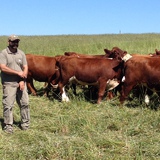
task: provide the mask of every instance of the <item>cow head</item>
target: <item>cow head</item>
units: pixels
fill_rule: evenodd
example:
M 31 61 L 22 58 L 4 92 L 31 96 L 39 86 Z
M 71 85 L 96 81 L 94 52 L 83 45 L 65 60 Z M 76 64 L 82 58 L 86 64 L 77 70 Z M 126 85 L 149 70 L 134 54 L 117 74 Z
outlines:
M 127 51 L 124 51 L 117 47 L 113 47 L 111 51 L 112 53 L 113 58 L 117 59 L 118 60 L 122 60 L 123 58 L 127 53 Z
M 159 51 L 156 49 L 155 48 L 155 53 L 149 53 L 149 55 L 154 57 L 155 56 L 160 56 L 160 51 Z
M 116 59 L 121 61 L 123 58 L 127 53 L 127 51 L 124 51 L 117 47 L 113 47 L 112 50 L 104 49 L 104 50 L 106 54 L 107 56 L 108 54 L 108 58 L 111 58 Z

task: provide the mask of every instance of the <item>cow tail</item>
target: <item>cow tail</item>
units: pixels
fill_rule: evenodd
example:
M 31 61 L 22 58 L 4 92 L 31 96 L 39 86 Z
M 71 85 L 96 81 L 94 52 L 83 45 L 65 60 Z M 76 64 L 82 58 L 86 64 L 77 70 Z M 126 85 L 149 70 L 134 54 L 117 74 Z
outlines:
M 55 69 L 55 73 L 52 78 L 51 84 L 53 85 L 57 85 L 59 81 L 60 75 L 60 71 L 58 66 L 56 66 Z

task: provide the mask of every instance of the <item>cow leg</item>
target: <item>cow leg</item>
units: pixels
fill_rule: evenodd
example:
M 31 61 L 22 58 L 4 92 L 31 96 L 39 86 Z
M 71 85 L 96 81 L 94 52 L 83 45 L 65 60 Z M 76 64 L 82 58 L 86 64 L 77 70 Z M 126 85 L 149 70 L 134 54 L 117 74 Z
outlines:
M 122 86 L 121 91 L 120 98 L 120 102 L 122 105 L 127 98 L 129 94 L 133 87 L 132 85 L 128 85 L 124 83 Z
M 54 85 L 52 83 L 48 82 L 48 86 L 46 86 L 46 88 L 44 90 L 44 96 L 49 97 L 49 92 L 52 92 L 53 94 L 53 92 L 58 90 L 58 84 Z
M 51 90 L 51 84 L 46 82 L 47 84 L 44 90 L 44 96 L 49 97 L 49 93 Z
M 105 92 L 106 86 L 107 84 L 105 80 L 101 79 L 99 82 L 98 98 L 97 103 L 98 104 L 100 104 Z
M 76 90 L 76 84 L 72 83 L 71 85 L 72 91 L 73 89 L 73 94 L 76 95 L 77 95 Z
M 115 97 L 116 96 L 117 96 L 118 91 L 120 94 L 121 88 L 121 84 L 119 84 L 119 85 L 112 90 L 113 91 L 108 91 L 107 96 L 107 101 L 109 98 L 109 100 Z
M 144 99 L 145 99 L 146 106 L 147 105 L 149 105 L 150 99 L 149 100 L 149 95 L 146 94 Z
M 63 90 L 62 95 L 62 101 L 65 102 L 69 102 L 69 97 L 66 95 L 65 88 L 64 86 L 62 89 Z
M 65 90 L 65 86 L 61 83 L 59 81 L 58 86 L 62 97 L 62 101 L 65 102 L 69 102 L 69 98 L 66 94 Z
M 69 83 L 65 86 L 65 90 L 67 90 L 68 91 L 71 87 L 71 91 L 72 90 L 74 95 L 77 95 L 76 90 L 76 84 L 71 82 Z
M 146 89 L 145 102 L 148 106 L 150 102 L 150 96 L 153 95 L 153 91 L 147 88 Z
M 92 86 L 89 88 L 90 98 L 91 99 L 93 100 L 97 98 L 97 94 L 98 90 L 97 86 L 90 85 Z
M 152 91 L 145 86 L 141 85 L 137 85 L 139 86 L 136 86 L 134 90 L 136 91 L 132 93 L 136 94 L 134 95 L 137 96 L 139 98 L 141 103 L 144 101 L 146 105 L 149 105 L 150 100 L 149 96 L 150 96 L 154 93 Z
M 27 87 L 31 93 L 32 94 L 35 96 L 37 95 L 36 92 L 36 90 L 33 84 L 33 78 L 29 78 L 28 80 L 27 78 Z
M 112 91 L 108 91 L 107 94 L 107 100 L 109 100 L 113 98 L 114 97 L 114 93 Z

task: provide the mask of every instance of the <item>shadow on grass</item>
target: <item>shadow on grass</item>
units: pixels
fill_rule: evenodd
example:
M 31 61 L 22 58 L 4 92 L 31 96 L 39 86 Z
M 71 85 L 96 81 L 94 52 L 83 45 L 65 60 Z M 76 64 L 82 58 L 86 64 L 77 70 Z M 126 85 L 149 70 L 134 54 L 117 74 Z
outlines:
M 0 118 L 1 127 L 3 130 L 4 126 L 4 119 L 2 118 Z
M 147 108 L 152 110 L 157 111 L 160 109 L 160 104 L 159 97 L 155 95 L 154 95 L 150 97 L 150 101 L 148 105 L 144 102 L 144 98 L 139 98 L 141 99 L 135 98 L 131 98 L 129 97 L 127 101 L 126 99 L 125 105 L 126 107 L 131 108 Z
M 160 109 L 159 101 L 159 97 L 158 96 L 154 94 L 154 95 L 150 97 L 150 101 L 149 105 L 145 104 L 143 96 L 139 97 L 130 96 L 129 95 L 128 100 L 125 101 L 124 106 L 128 107 L 129 108 L 137 108 L 139 107 L 144 108 L 148 108 L 156 111 Z M 67 90 L 66 92 L 69 96 L 70 99 L 81 99 L 86 101 L 92 104 L 96 104 L 97 103 L 98 95 L 98 90 L 96 89 L 92 90 L 94 89 L 91 87 L 86 87 L 82 86 L 84 87 L 78 88 L 78 93 L 76 93 L 71 89 Z M 50 100 L 59 100 L 57 101 L 61 102 L 61 95 L 58 89 L 56 90 L 50 90 L 49 95 L 48 93 L 48 98 Z M 44 88 L 39 88 L 41 89 L 37 90 L 37 96 L 45 96 L 47 97 L 46 95 L 44 95 L 45 92 Z M 115 106 L 120 105 L 119 98 L 119 96 L 115 96 L 114 98 L 115 100 L 111 103 L 115 103 Z M 106 100 L 107 102 L 107 93 L 106 91 L 104 97 L 103 95 L 103 100 Z M 113 93 L 115 94 L 114 91 Z
M 45 91 L 48 91 L 43 88 L 39 88 L 41 89 L 37 89 L 36 94 L 36 96 L 41 97 L 45 97 L 49 99 L 50 100 L 54 100 L 55 99 L 59 101 L 61 101 L 61 98 L 60 93 L 58 89 L 54 90 L 50 89 L 48 93 L 48 97 Z M 29 94 L 32 96 L 35 96 L 30 93 Z

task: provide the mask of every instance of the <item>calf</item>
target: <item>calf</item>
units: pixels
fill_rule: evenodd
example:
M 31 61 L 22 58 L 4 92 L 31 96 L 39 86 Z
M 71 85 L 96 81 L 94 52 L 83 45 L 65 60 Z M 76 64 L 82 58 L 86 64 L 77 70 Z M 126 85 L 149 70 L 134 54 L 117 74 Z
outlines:
M 39 55 L 27 54 L 26 55 L 28 66 L 28 74 L 26 82 L 27 82 L 27 86 L 30 91 L 33 95 L 36 95 L 36 88 L 35 88 L 33 83 L 33 79 L 40 82 L 46 82 L 48 83 L 48 87 L 46 87 L 47 97 L 48 95 L 48 93 L 51 87 L 51 84 L 54 85 L 58 83 L 59 73 L 58 69 L 56 65 L 56 58 L 54 57 L 43 56 Z
M 115 60 L 107 59 L 87 58 L 70 57 L 62 56 L 60 60 L 57 63 L 60 69 L 60 77 L 58 85 L 61 93 L 62 95 L 62 101 L 69 101 L 69 99 L 66 95 L 65 90 L 64 88 L 69 81 L 74 79 L 77 83 L 79 83 L 83 85 L 97 85 L 98 87 L 98 98 L 97 103 L 100 103 L 105 92 L 105 89 L 111 90 L 112 89 L 118 85 L 121 79 L 121 70 L 123 66 L 123 63 L 119 61 Z

